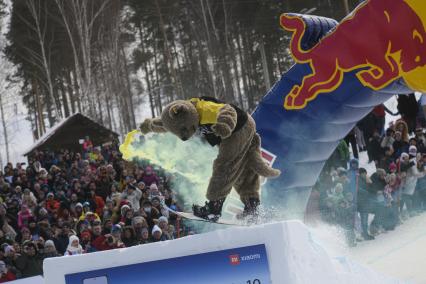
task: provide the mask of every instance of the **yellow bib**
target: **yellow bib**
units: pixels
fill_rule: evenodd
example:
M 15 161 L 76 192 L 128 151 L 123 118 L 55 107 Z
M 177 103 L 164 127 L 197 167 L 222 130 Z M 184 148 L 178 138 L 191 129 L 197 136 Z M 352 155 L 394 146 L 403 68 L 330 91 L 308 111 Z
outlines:
M 198 113 L 200 117 L 200 125 L 211 124 L 216 124 L 217 120 L 218 113 L 220 110 L 225 104 L 217 103 L 210 101 L 200 100 L 202 99 L 197 98 L 193 98 L 189 100 L 191 101 L 190 102 L 195 103 L 195 106 Z

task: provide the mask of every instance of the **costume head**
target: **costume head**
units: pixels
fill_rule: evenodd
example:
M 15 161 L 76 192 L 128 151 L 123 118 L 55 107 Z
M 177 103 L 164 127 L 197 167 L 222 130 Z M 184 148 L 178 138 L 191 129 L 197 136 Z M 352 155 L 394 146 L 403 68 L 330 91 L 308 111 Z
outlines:
M 198 129 L 199 121 L 199 116 L 195 107 L 191 102 L 182 100 L 177 100 L 166 106 L 161 115 L 161 120 L 164 128 L 168 131 L 178 136 L 181 140 L 185 141 L 192 137 Z

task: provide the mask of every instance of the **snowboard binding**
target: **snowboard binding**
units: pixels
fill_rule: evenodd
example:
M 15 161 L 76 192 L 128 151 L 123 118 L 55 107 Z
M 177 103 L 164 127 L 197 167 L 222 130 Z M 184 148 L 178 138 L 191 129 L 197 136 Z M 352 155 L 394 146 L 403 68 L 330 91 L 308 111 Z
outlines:
M 260 202 L 259 198 L 248 198 L 243 200 L 244 205 L 244 209 L 242 213 L 237 216 L 238 219 L 245 219 L 249 218 L 251 219 L 255 219 L 259 216 L 258 209 L 259 204 L 260 206 Z
M 193 212 L 195 216 L 214 222 L 217 222 L 221 216 L 222 209 L 225 199 L 220 199 L 218 200 L 205 202 L 204 206 L 197 205 L 193 205 Z

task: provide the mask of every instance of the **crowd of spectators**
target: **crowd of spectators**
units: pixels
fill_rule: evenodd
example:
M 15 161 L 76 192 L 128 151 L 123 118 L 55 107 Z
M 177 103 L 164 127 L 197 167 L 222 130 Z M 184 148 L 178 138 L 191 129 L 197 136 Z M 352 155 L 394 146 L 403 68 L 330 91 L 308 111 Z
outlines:
M 37 151 L 30 157 L 28 166 L 7 164 L 0 173 L 0 283 L 15 279 L 33 276 L 42 274 L 42 262 L 47 257 L 68 256 L 126 247 L 172 239 L 192 233 L 182 225 L 179 218 L 165 209 L 165 205 L 176 210 L 178 206 L 171 188 L 171 177 L 164 172 L 145 163 L 126 163 L 121 157 L 116 143 L 95 147 L 87 136 L 80 152 L 73 152 L 65 149 L 57 152 L 47 151 Z
M 42 263 L 46 257 L 68 256 L 126 247 L 173 239 L 193 233 L 181 223 L 180 218 L 165 209 L 165 205 L 175 210 L 179 210 L 172 187 L 170 175 L 145 163 L 127 163 L 122 159 L 116 142 L 95 147 L 87 136 L 80 151 L 75 152 L 64 149 L 60 151 L 37 151 L 31 155 L 27 166 L 19 163 L 14 167 L 9 162 L 0 173 L 0 283 L 16 279 L 43 274 Z M 385 112 L 390 112 L 381 104 L 354 128 L 339 144 L 326 165 L 310 198 L 317 196 L 317 204 L 323 220 L 341 226 L 344 230 L 349 245 L 356 245 L 356 223 L 359 219 L 361 236 L 366 240 L 371 240 L 380 232 L 392 230 L 408 218 L 426 210 L 426 136 L 422 127 L 414 128 L 413 118 L 400 112 L 402 118 L 385 130 Z M 376 166 L 375 172 L 370 176 L 365 168 L 360 168 L 358 162 L 359 152 L 368 152 L 368 160 Z M 349 144 L 354 158 L 350 160 Z
M 339 226 L 344 229 L 348 245 L 353 246 L 360 240 L 372 240 L 380 233 L 393 230 L 407 219 L 426 210 L 426 138 L 423 121 L 419 120 L 411 128 L 412 122 L 407 123 L 406 119 L 398 119 L 385 130 L 383 116 L 377 117 L 377 108 L 364 119 L 369 120 L 368 126 L 372 130 L 366 135 L 362 128 L 363 121 L 351 132 L 346 139 L 341 141 L 324 168 L 317 183 L 314 188 L 310 203 L 315 198 L 322 220 Z M 366 151 L 371 170 L 369 175 L 366 168 L 359 167 L 358 153 Z M 351 159 L 348 145 L 346 141 L 351 141 L 353 159 Z M 379 113 L 384 115 L 383 106 L 377 106 L 383 110 Z M 356 151 L 352 148 L 356 147 Z

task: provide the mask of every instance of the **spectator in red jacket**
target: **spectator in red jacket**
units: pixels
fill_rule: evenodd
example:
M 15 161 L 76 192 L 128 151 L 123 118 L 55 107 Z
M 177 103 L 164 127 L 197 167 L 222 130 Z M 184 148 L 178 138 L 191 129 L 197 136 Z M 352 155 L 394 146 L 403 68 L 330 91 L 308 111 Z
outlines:
M 52 214 L 57 212 L 60 206 L 60 203 L 56 200 L 54 198 L 54 194 L 51 192 L 50 191 L 47 195 L 46 206 L 45 206 L 49 213 Z
M 2 283 L 15 280 L 17 279 L 15 274 L 7 268 L 5 263 L 4 261 L 0 261 L 0 272 L 1 274 L 0 279 L 0 283 Z

